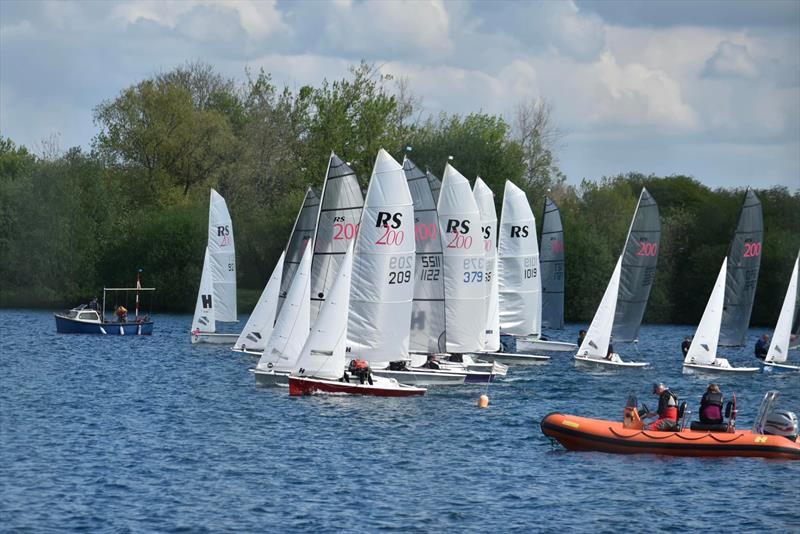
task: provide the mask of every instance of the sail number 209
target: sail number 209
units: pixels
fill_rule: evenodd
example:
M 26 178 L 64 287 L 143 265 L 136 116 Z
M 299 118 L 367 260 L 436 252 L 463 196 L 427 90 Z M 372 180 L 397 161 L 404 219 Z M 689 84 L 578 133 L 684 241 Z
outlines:
M 397 284 L 403 284 L 411 282 L 412 278 L 413 256 L 394 256 L 389 259 L 388 283 L 392 285 Z

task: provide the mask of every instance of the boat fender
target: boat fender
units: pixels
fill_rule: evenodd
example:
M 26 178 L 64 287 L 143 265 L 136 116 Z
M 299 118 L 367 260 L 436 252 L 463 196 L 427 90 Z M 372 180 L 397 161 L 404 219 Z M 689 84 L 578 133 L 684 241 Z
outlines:
M 478 402 L 478 407 L 481 408 L 487 408 L 489 405 L 489 396 L 484 394 L 479 397 Z

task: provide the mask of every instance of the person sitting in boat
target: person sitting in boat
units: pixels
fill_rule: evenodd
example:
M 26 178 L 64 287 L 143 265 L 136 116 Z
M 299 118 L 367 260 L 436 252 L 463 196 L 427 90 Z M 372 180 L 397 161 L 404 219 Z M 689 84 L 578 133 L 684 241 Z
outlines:
M 766 356 L 768 352 L 769 344 L 769 335 L 765 333 L 757 341 L 755 345 L 754 352 L 756 357 L 763 360 Z
M 431 369 L 440 369 L 440 366 L 437 360 L 436 355 L 432 354 L 428 354 L 426 362 L 420 367 Z
M 701 423 L 712 424 L 719 424 L 723 422 L 723 395 L 718 385 L 712 382 L 708 387 L 701 400 L 699 415 Z
M 579 348 L 581 346 L 586 335 L 586 330 L 580 330 L 579 333 L 578 339 L 577 340 L 577 344 Z
M 127 310 L 124 306 L 120 305 L 121 306 L 118 306 L 115 313 L 118 319 L 118 322 L 122 323 L 127 322 Z
M 607 354 L 605 358 L 606 359 L 610 361 L 614 361 L 614 351 L 613 346 L 611 342 L 613 338 L 610 338 L 609 341 L 607 352 Z
M 88 305 L 89 309 L 95 310 L 96 311 L 100 311 L 99 308 L 99 303 L 97 297 L 93 297 L 93 298 L 89 303 Z
M 654 383 L 652 393 L 659 396 L 659 403 L 657 413 L 646 414 L 645 417 L 658 417 L 655 421 L 649 424 L 646 428 L 650 430 L 673 431 L 677 429 L 678 411 L 678 397 L 673 393 L 662 383 Z
M 686 336 L 681 344 L 681 348 L 684 359 L 685 358 L 690 348 L 691 344 L 691 340 L 689 336 Z
M 371 386 L 373 383 L 371 370 L 367 361 L 362 359 L 354 359 L 350 361 L 349 369 L 350 373 L 358 377 L 361 384 L 364 384 L 366 380 Z

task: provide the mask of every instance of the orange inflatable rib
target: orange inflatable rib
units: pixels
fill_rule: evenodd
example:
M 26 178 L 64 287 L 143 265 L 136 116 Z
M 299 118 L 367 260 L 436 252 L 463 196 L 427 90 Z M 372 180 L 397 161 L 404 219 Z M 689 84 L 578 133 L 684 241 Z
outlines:
M 551 413 L 542 420 L 541 427 L 544 434 L 558 441 L 568 450 L 595 451 L 623 454 L 646 453 L 682 456 L 742 456 L 800 460 L 800 443 L 783 436 L 755 434 L 749 431 L 715 432 L 685 430 L 677 432 L 671 431 L 653 431 L 626 427 L 624 423 L 555 413 Z

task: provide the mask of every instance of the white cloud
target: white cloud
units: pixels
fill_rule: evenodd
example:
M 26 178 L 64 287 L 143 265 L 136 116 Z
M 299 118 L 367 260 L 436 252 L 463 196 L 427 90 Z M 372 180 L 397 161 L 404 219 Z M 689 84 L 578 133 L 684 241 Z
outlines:
M 746 46 L 724 40 L 719 45 L 711 57 L 705 63 L 704 75 L 710 77 L 717 77 L 726 78 L 728 77 L 753 79 L 758 76 L 758 69 Z

